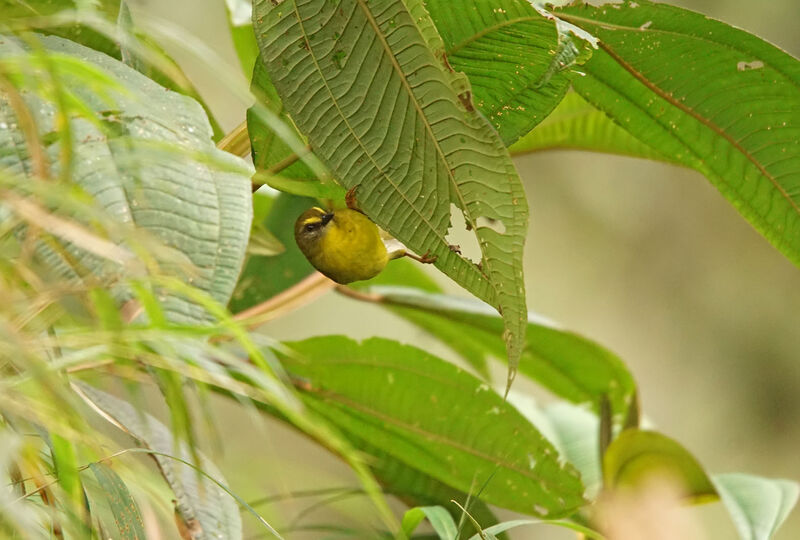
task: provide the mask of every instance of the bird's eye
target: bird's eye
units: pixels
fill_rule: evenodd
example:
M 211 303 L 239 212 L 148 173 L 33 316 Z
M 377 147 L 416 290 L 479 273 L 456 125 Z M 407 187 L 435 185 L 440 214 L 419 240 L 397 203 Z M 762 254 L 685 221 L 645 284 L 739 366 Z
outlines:
M 305 229 L 307 232 L 311 232 L 315 230 L 316 229 L 316 225 L 312 223 L 310 224 L 305 225 Z

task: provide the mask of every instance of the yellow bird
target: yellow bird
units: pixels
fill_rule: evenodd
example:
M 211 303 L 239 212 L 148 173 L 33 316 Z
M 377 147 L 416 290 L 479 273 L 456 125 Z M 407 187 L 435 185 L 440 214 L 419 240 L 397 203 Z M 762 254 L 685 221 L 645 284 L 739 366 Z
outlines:
M 420 258 L 402 249 L 388 253 L 378 226 L 358 210 L 345 208 L 328 211 L 316 206 L 302 213 L 295 223 L 295 239 L 300 249 L 312 265 L 323 274 L 338 283 L 343 284 L 369 279 L 379 274 L 391 259 L 403 256 L 408 256 L 424 263 L 434 262 L 435 257 L 424 256 Z

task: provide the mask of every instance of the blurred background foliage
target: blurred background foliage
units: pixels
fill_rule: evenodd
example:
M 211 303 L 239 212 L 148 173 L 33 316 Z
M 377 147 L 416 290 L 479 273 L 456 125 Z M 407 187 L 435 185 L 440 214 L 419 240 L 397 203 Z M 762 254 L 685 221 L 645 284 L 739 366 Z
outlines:
M 664 432 L 680 441 L 713 471 L 742 470 L 762 475 L 800 478 L 800 422 L 800 283 L 800 271 L 752 229 L 700 174 L 682 168 L 635 159 L 567 151 L 554 151 L 515 158 L 531 204 L 531 219 L 525 259 L 529 308 L 600 342 L 623 358 L 636 378 L 646 416 Z M 366 525 L 374 522 L 352 472 L 344 463 L 276 421 L 257 427 L 235 402 L 211 398 L 214 429 L 200 446 L 210 454 L 240 496 L 249 501 L 272 497 L 254 506 L 269 520 L 293 515 L 297 527 L 338 520 Z M 233 82 L 227 75 L 242 74 L 229 36 L 224 3 L 217 0 L 137 0 L 130 3 L 136 18 L 171 22 L 164 29 L 178 38 L 195 35 L 227 65 L 221 78 L 216 58 L 198 59 L 173 39 L 160 43 L 184 70 L 226 133 L 240 122 L 249 103 L 231 97 L 231 87 L 247 87 L 246 76 Z M 262 327 L 263 334 L 286 341 L 321 334 L 346 334 L 355 338 L 383 336 L 413 344 L 451 360 L 456 355 L 422 331 L 381 308 L 327 293 L 316 301 Z M 765 5 L 744 0 L 691 0 L 672 3 L 711 15 L 767 39 L 795 56 L 800 56 L 800 37 L 793 16 L 798 11 L 794 0 L 778 0 Z M 721 505 L 687 508 L 685 512 L 700 521 L 706 539 L 731 538 L 736 534 Z M 311 487 L 322 489 L 349 486 L 357 488 L 308 500 L 288 495 Z M 776 538 L 787 539 L 800 537 L 800 517 L 796 509 Z M 572 538 L 573 533 L 528 530 L 516 534 L 518 538 Z M 548 400 L 541 391 L 519 379 L 517 388 Z M 310 531 L 291 538 L 320 538 L 319 531 Z M 443 280 L 446 290 L 459 294 L 457 287 Z M 316 507 L 314 502 L 329 497 L 331 503 Z M 502 379 L 503 366 L 497 365 L 497 378 Z
M 700 174 L 678 167 L 643 160 L 570 151 L 553 151 L 519 157 L 515 160 L 530 200 L 531 216 L 525 259 L 528 307 L 598 341 L 621 356 L 636 377 L 645 412 L 661 431 L 679 440 L 713 471 L 745 470 L 755 474 L 800 478 L 800 422 L 800 271 L 762 238 Z M 344 465 L 282 426 L 276 426 L 256 442 L 228 437 L 222 464 L 231 483 L 256 493 L 282 486 L 288 491 L 307 484 L 338 485 L 351 476 Z M 330 292 L 317 301 L 263 327 L 263 332 L 284 339 L 300 339 L 316 333 L 346 334 L 356 338 L 380 335 L 415 344 L 447 358 L 454 358 L 439 342 L 377 306 L 356 303 Z M 799 14 L 795 0 L 779 0 L 765 4 L 741 0 L 684 0 L 671 3 L 707 14 L 755 34 L 800 57 L 800 36 L 792 13 Z M 205 39 L 234 67 L 238 59 L 225 31 L 225 8 L 213 0 L 202 0 L 218 17 L 193 18 L 187 3 L 198 5 L 201 0 L 158 2 L 138 1 L 136 7 L 180 23 Z M 235 127 L 244 112 L 241 106 L 230 102 L 225 84 L 205 67 L 167 47 L 198 87 L 225 129 Z M 703 521 L 706 538 L 732 538 L 736 532 L 719 504 L 686 509 Z M 230 404 L 220 404 L 221 427 L 232 434 L 250 429 L 249 419 L 238 417 Z M 800 512 L 794 511 L 776 538 L 788 539 L 800 536 Z M 570 538 L 572 533 L 527 529 L 519 538 Z M 302 509 L 305 503 L 297 501 L 263 509 L 267 515 Z M 360 503 L 334 505 L 349 518 L 358 520 Z M 265 469 L 262 476 L 238 465 L 257 456 Z M 457 286 L 444 282 L 451 292 L 459 293 Z M 329 509 L 314 515 L 322 522 Z

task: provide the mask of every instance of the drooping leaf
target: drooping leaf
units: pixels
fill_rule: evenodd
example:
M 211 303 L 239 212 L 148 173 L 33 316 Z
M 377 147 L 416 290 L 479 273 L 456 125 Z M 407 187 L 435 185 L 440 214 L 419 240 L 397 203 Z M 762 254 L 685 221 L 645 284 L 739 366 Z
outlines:
M 407 537 L 411 537 L 412 534 L 422 521 L 427 518 L 434 530 L 441 540 L 456 540 L 458 531 L 455 522 L 447 509 L 441 506 L 425 506 L 421 507 L 414 507 L 405 512 L 402 522 L 402 527 L 403 531 Z
M 109 505 L 118 529 L 120 540 L 146 540 L 144 525 L 137 505 L 125 484 L 117 474 L 109 467 L 100 463 L 91 463 L 90 468 L 98 482 Z
M 689 10 L 645 1 L 627 2 L 614 8 L 574 5 L 557 10 L 555 15 L 598 36 L 601 47 L 581 69 L 587 76 L 574 78 L 573 86 L 586 100 L 613 118 L 615 122 L 664 156 L 703 173 L 756 229 L 796 264 L 800 265 L 800 62 L 774 46 L 746 32 Z
M 168 428 L 148 414 L 138 410 L 128 403 L 84 383 L 73 382 L 85 399 L 107 419 L 134 438 L 141 445 L 157 452 L 152 454 L 161 472 L 176 497 L 176 511 L 192 540 L 210 540 L 220 538 L 238 539 L 242 537 L 242 525 L 238 507 L 235 500 L 215 483 L 202 476 L 190 466 L 159 454 L 174 455 L 184 461 L 192 463 L 192 454 L 184 442 L 176 441 Z M 198 452 L 200 461 L 195 465 L 217 481 L 224 482 L 223 476 L 213 463 Z
M 534 515 L 563 516 L 571 513 L 582 504 L 583 487 L 573 466 L 557 460 L 556 451 L 520 413 L 478 380 L 454 366 L 415 348 L 376 338 L 359 344 L 346 338 L 331 336 L 311 339 L 286 345 L 293 351 L 282 358 L 286 368 L 297 381 L 307 406 L 329 420 L 345 434 L 364 440 L 405 464 L 463 492 L 472 492 L 481 485 L 480 499 L 491 504 Z
M 772 479 L 737 473 L 713 475 L 712 481 L 721 499 L 730 514 L 742 540 L 770 540 L 796 504 L 800 493 L 800 487 L 796 481 Z
M 425 5 L 443 40 L 448 61 L 456 71 L 463 71 L 469 78 L 473 93 L 475 106 L 487 117 L 508 146 L 527 133 L 547 116 L 563 97 L 569 86 L 572 65 L 584 62 L 590 53 L 588 48 L 568 34 L 558 31 L 556 21 L 547 19 L 538 13 L 529 0 L 482 0 L 467 2 L 454 17 L 452 0 L 426 0 Z
M 53 174 L 67 176 L 96 200 L 98 204 L 121 223 L 131 224 L 157 237 L 164 247 L 160 263 L 225 305 L 229 299 L 241 268 L 250 227 L 251 209 L 249 179 L 253 170 L 243 161 L 215 148 L 207 118 L 198 104 L 186 96 L 170 92 L 120 62 L 98 52 L 54 36 L 38 36 L 39 42 L 51 56 L 49 62 L 63 84 L 60 90 L 74 109 L 66 110 L 46 97 L 44 87 L 25 88 L 22 94 L 34 120 Z M 41 256 L 65 279 L 79 280 L 86 276 L 104 276 L 108 283 L 118 278 L 122 270 L 69 243 L 60 251 L 47 248 Z M 14 109 L 6 101 L 0 102 L 0 119 L 13 129 L 0 129 L 0 165 L 12 173 L 28 175 L 38 167 L 24 141 Z M 208 319 L 205 310 L 183 298 L 171 294 L 162 302 L 169 319 L 178 322 L 198 322 Z M 22 41 L 8 36 L 0 42 L 0 62 L 40 58 Z M 56 128 L 69 115 L 69 131 Z M 57 131 L 63 135 L 54 139 L 49 135 Z
M 703 468 L 694 457 L 682 445 L 665 435 L 652 431 L 629 429 L 622 432 L 608 447 L 603 460 L 603 473 L 605 485 L 612 489 L 621 486 L 634 486 L 653 475 L 662 475 L 675 482 L 685 490 L 685 494 L 692 500 L 697 502 L 715 500 L 717 496 L 714 486 Z
M 482 531 L 484 535 L 496 535 L 518 527 L 532 525 L 552 525 L 568 529 L 578 533 L 580 537 L 593 540 L 604 540 L 605 537 L 596 531 L 578 524 L 563 520 L 509 520 L 487 528 Z M 481 536 L 475 533 L 469 540 L 480 540 Z
M 616 419 L 621 422 L 629 406 L 635 386 L 632 376 L 618 357 L 598 344 L 579 335 L 559 328 L 551 322 L 534 314 L 530 314 L 526 330 L 527 341 L 520 360 L 519 370 L 558 395 L 576 403 L 589 403 L 597 410 L 601 397 L 608 396 Z M 487 356 L 502 358 L 503 346 L 500 338 L 504 327 L 498 315 L 488 306 L 476 300 L 431 293 L 406 287 L 374 286 L 367 290 L 380 296 L 382 305 L 398 308 L 397 313 L 433 332 L 480 369 Z
M 675 163 L 619 126 L 603 112 L 592 106 L 577 93 L 569 92 L 548 117 L 509 148 L 512 155 L 517 155 L 551 149 L 583 150 L 665 161 Z
M 285 107 L 318 155 L 345 188 L 355 188 L 358 205 L 372 220 L 415 252 L 436 256 L 436 267 L 503 313 L 511 379 L 523 346 L 526 310 L 521 255 L 527 226 L 527 202 L 514 166 L 499 136 L 473 106 L 467 77 L 452 71 L 444 61 L 443 44 L 421 1 L 384 0 L 366 3 L 353 0 L 299 2 L 288 0 L 276 4 L 263 0 L 254 5 L 254 23 L 262 58 Z M 469 228 L 473 229 L 482 252 L 480 267 L 449 248 L 447 238 L 452 203 L 462 212 Z

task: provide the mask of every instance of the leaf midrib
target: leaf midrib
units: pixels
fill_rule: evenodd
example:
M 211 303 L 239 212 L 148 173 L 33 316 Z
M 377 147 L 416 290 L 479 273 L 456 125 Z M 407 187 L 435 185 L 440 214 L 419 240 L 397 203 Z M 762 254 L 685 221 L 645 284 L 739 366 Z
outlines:
M 687 114 L 724 139 L 757 168 L 762 175 L 768 179 L 781 195 L 789 204 L 796 214 L 800 215 L 800 208 L 776 179 L 755 157 L 730 135 L 714 122 L 678 100 L 655 84 L 647 77 L 626 61 L 605 42 L 600 41 L 599 46 L 618 64 L 636 79 L 650 90 L 673 106 Z
M 448 437 L 409 424 L 389 415 L 352 400 L 342 394 L 330 390 L 312 389 L 306 393 L 313 393 L 322 399 L 346 406 L 361 413 L 378 419 L 397 428 L 406 430 L 432 442 L 439 443 L 495 465 L 501 466 L 522 476 L 536 481 L 542 484 L 553 485 L 553 483 L 502 458 L 496 458 L 486 453 L 465 445 Z M 568 474 L 563 469 L 559 468 L 560 473 Z M 546 459 L 556 462 L 549 455 Z M 547 444 L 545 439 L 541 436 L 541 441 Z

